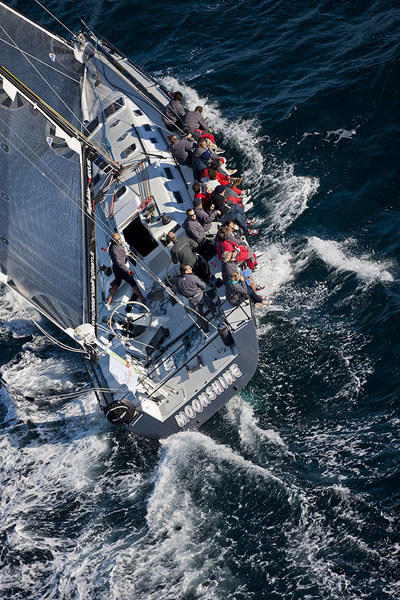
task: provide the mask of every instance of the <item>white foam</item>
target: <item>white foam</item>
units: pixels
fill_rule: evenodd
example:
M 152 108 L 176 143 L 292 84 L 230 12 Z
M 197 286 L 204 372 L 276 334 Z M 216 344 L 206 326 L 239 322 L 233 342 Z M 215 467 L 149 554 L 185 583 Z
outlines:
M 51 395 L 56 393 L 69 392 L 73 390 L 75 386 L 71 379 L 67 363 L 58 357 L 42 358 L 28 350 L 19 355 L 17 360 L 13 361 L 2 368 L 2 373 L 6 381 L 11 387 L 21 391 L 22 394 L 43 396 L 47 394 Z
M 184 97 L 184 102 L 189 109 L 193 111 L 196 106 L 200 105 L 204 107 L 203 114 L 208 120 L 210 126 L 223 140 L 227 147 L 235 148 L 242 153 L 245 164 L 245 170 L 243 173 L 246 179 L 246 184 L 251 185 L 256 185 L 262 181 L 264 177 L 264 172 L 265 160 L 260 147 L 261 142 L 267 138 L 261 135 L 261 127 L 259 123 L 256 119 L 249 119 L 239 118 L 232 120 L 223 117 L 217 103 L 211 101 L 206 97 L 201 97 L 195 89 L 183 83 L 172 77 L 168 76 L 162 78 L 161 81 L 166 88 L 174 91 L 179 89 L 182 93 Z
M 258 267 L 254 274 L 254 279 L 257 284 L 266 286 L 260 293 L 270 298 L 276 294 L 283 287 L 294 278 L 294 268 L 292 262 L 292 258 L 289 252 L 285 249 L 283 245 L 279 243 L 273 244 L 268 244 L 261 240 L 257 245 L 257 250 L 265 252 L 258 260 Z
M 184 97 L 184 103 L 192 110 L 198 105 L 202 105 L 204 109 L 203 115 L 208 118 L 209 125 L 222 137 L 224 145 L 228 148 L 234 148 L 242 154 L 244 167 L 243 173 L 245 186 L 251 186 L 254 198 L 258 196 L 265 197 L 266 190 L 268 194 L 268 206 L 272 223 L 271 229 L 284 231 L 308 208 L 308 202 L 318 189 L 319 185 L 318 178 L 294 175 L 294 165 L 274 166 L 273 161 L 267 160 L 263 153 L 261 146 L 262 142 L 269 139 L 262 131 L 261 124 L 254 118 L 240 118 L 230 119 L 223 117 L 217 104 L 206 97 L 201 97 L 195 89 L 171 76 L 161 78 L 161 82 L 167 88 L 174 91 L 179 89 Z
M 288 449 L 285 443 L 277 431 L 270 429 L 263 429 L 259 427 L 258 420 L 255 415 L 253 407 L 239 396 L 235 396 L 226 404 L 225 416 L 229 422 L 238 427 L 239 434 L 241 442 L 245 447 L 257 449 L 264 444 L 271 444 L 280 448 L 286 454 L 294 456 Z
M 9 332 L 15 338 L 25 337 L 37 332 L 37 328 L 30 318 L 33 318 L 40 322 L 42 318 L 36 310 L 27 302 L 22 298 L 18 297 L 6 286 L 0 284 L 0 321 L 1 325 L 0 329 L 0 333 L 4 333 Z
M 333 142 L 333 144 L 337 144 L 343 139 L 351 139 L 355 136 L 357 132 L 356 129 L 347 130 L 343 128 L 338 129 L 330 131 L 327 131 L 326 136 L 328 137 L 324 139 L 329 139 L 333 136 L 335 138 Z
M 245 459 L 228 447 L 217 443 L 199 432 L 175 434 L 163 443 L 161 459 L 154 478 L 154 488 L 148 502 L 146 519 L 148 531 L 145 537 L 118 556 L 118 563 L 112 574 L 112 587 L 115 598 L 142 597 L 148 600 L 156 600 L 187 596 L 208 600 L 231 596 L 237 585 L 235 577 L 226 562 L 225 556 L 229 549 L 229 543 L 210 543 L 210 532 L 220 529 L 221 510 L 210 511 L 209 506 L 218 495 L 221 479 L 227 472 L 245 476 L 250 480 L 273 482 L 278 485 L 281 493 L 282 483 L 266 468 L 260 467 Z
M 335 598 L 352 597 L 343 595 L 350 587 L 350 580 L 343 572 L 338 573 L 335 563 L 327 558 L 325 550 L 329 549 L 332 543 L 330 532 L 324 525 L 324 520 L 304 493 L 298 491 L 293 500 L 294 504 L 301 509 L 298 521 L 293 528 L 286 530 L 287 543 L 286 558 L 288 562 L 304 569 L 305 573 L 297 582 L 297 586 L 310 587 L 310 581 L 318 585 L 319 592 L 324 591 L 324 597 Z
M 321 239 L 314 236 L 307 239 L 310 248 L 318 254 L 326 264 L 340 271 L 348 271 L 353 272 L 360 278 L 364 280 L 378 280 L 384 282 L 393 281 L 393 277 L 387 269 L 392 265 L 387 261 L 376 261 L 370 256 L 366 254 L 359 256 L 353 254 L 351 248 L 354 244 L 354 239 L 349 239 L 342 242 Z
M 270 195 L 266 201 L 268 206 L 272 225 L 267 230 L 268 234 L 271 230 L 277 230 L 283 233 L 308 207 L 308 202 L 318 190 L 319 186 L 319 179 L 315 177 L 299 176 L 294 174 L 294 165 L 285 165 L 282 169 L 266 176 L 266 183 L 270 186 L 268 191 Z
M 357 127 L 349 130 L 347 130 L 344 128 L 340 128 L 336 130 L 327 131 L 325 134 L 321 132 L 316 131 L 312 132 L 305 132 L 302 137 L 297 143 L 299 145 L 308 137 L 325 136 L 321 138 L 325 141 L 331 141 L 331 138 L 333 138 L 333 144 L 335 145 L 339 143 L 343 139 L 352 139 L 356 135 L 358 126 Z

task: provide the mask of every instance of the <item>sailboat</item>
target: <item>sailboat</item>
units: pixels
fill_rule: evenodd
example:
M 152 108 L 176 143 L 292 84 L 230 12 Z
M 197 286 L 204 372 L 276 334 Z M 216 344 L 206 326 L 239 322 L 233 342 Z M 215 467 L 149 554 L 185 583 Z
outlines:
M 165 126 L 161 116 L 171 97 L 164 87 L 82 22 L 82 31 L 64 40 L 0 1 L 0 280 L 71 338 L 70 350 L 80 352 L 101 408 L 111 423 L 121 424 L 139 436 L 160 439 L 180 431 L 200 427 L 248 383 L 257 368 L 258 348 L 253 309 L 249 299 L 234 307 L 226 299 L 223 286 L 209 285 L 209 294 L 215 304 L 218 316 L 207 313 L 207 332 L 200 317 L 177 292 L 176 281 L 179 270 L 172 262 L 166 235 L 172 231 L 180 238 L 186 209 L 193 207 L 193 171 L 177 163 L 169 152 Z M 108 248 L 113 233 L 120 233 L 136 282 L 146 297 L 145 304 L 132 297 L 132 288 L 123 280 L 109 307 L 106 302 L 114 280 Z M 221 267 L 217 258 L 206 266 L 211 269 L 211 282 L 218 282 Z

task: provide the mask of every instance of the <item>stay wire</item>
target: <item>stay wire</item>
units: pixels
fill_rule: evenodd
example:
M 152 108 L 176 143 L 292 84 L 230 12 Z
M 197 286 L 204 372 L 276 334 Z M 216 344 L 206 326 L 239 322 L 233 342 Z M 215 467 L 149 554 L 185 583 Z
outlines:
M 116 392 L 120 391 L 120 388 L 109 388 L 93 387 L 87 386 L 78 391 L 61 394 L 47 395 L 39 396 L 38 400 L 39 399 L 50 399 L 65 400 L 73 398 L 84 395 L 91 391 L 96 392 Z M 0 381 L 4 388 L 15 395 L 20 396 L 24 398 L 29 398 L 29 396 L 25 395 L 22 391 L 9 383 L 2 377 L 0 375 Z
M 171 123 L 184 137 L 188 134 L 183 130 L 160 110 L 155 102 L 144 96 L 136 87 L 137 91 L 137 97 L 141 99 L 145 103 L 149 104 L 153 108 L 165 119 Z M 100 57 L 97 57 L 99 61 L 103 66 L 102 74 L 107 82 L 118 90 L 123 91 L 122 88 L 112 84 L 111 83 L 105 72 L 104 66 L 102 62 Z M 172 132 L 165 127 L 159 126 L 159 128 L 171 134 Z M 98 44 L 98 40 L 96 37 L 96 51 L 99 55 Z M 131 81 L 131 85 L 135 85 L 132 83 Z
M 77 35 L 73 32 L 61 21 L 52 13 L 44 6 L 37 0 L 33 0 L 44 10 L 53 18 L 63 27 L 75 38 L 76 36 Z
M 93 92 L 93 87 L 88 82 L 87 84 L 79 80 L 49 64 L 35 56 L 29 53 L 24 50 L 23 52 L 32 59 L 40 63 L 46 67 L 52 70 L 78 84 L 83 89 L 87 89 Z M 105 100 L 109 99 L 109 96 L 100 92 L 96 89 L 96 93 L 100 99 L 101 96 Z M 0 39 L 0 43 L 1 42 L 10 46 L 13 48 L 19 49 L 15 45 L 3 39 Z M 82 120 L 78 120 L 81 125 L 83 130 L 85 129 L 85 124 Z M 98 141 L 99 147 L 103 147 L 102 142 Z M 107 151 L 107 147 L 105 145 L 102 150 Z

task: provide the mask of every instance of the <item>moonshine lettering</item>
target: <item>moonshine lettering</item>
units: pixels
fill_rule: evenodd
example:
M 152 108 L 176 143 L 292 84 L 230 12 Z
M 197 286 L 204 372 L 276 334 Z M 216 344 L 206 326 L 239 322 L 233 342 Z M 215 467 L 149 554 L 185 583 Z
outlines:
M 189 419 L 193 419 L 196 415 L 196 412 L 191 405 L 187 405 L 184 409 L 184 411 L 186 415 Z
M 232 374 L 228 371 L 226 371 L 220 379 L 223 377 L 226 382 L 227 386 L 232 385 L 235 380 L 235 377 L 231 375 Z
M 205 407 L 210 404 L 211 401 L 210 401 L 205 393 L 201 393 L 200 395 L 199 393 L 198 399 L 202 406 Z
M 222 376 L 218 378 L 218 381 L 220 385 L 223 385 L 221 386 L 225 389 L 228 389 L 228 385 L 225 380 L 224 376 Z
M 215 400 L 216 396 L 216 395 L 213 390 L 210 386 L 208 386 L 205 391 L 210 401 L 211 401 Z
M 175 418 L 179 426 L 182 427 L 188 423 L 189 421 L 189 420 L 185 413 L 181 411 L 178 415 L 175 415 Z
M 223 391 L 223 387 L 221 385 L 218 380 L 211 382 L 211 386 L 213 390 L 216 395 L 220 395 Z
M 201 393 L 189 404 L 184 407 L 183 411 L 174 416 L 179 427 L 183 427 L 188 424 L 190 420 L 195 418 L 197 414 L 202 412 L 205 407 L 207 406 L 228 388 L 234 381 L 242 376 L 242 373 L 239 367 L 234 362 L 219 378 L 214 381 Z

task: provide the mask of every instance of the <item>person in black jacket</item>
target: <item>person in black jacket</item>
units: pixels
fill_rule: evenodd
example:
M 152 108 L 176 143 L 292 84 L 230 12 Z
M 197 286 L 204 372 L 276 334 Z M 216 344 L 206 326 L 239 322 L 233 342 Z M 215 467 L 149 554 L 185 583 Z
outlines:
M 196 214 L 197 220 L 203 227 L 206 234 L 210 229 L 213 222 L 217 220 L 220 215 L 220 211 L 216 210 L 212 204 L 209 211 L 204 210 L 202 203 L 200 198 L 194 198 L 193 203 L 194 207 L 194 211 Z
M 135 295 L 139 298 L 142 303 L 144 303 L 145 299 L 132 276 L 128 265 L 127 264 L 127 255 L 125 250 L 122 245 L 122 241 L 120 235 L 117 233 L 113 233 L 109 249 L 109 254 L 112 262 L 112 266 L 115 278 L 112 285 L 109 296 L 107 300 L 107 304 L 110 304 L 112 299 L 118 288 L 123 280 L 130 284 Z
M 185 236 L 178 238 L 175 233 L 169 232 L 167 235 L 167 241 L 172 242 L 173 246 L 171 249 L 171 254 L 172 260 L 174 264 L 188 264 L 192 267 L 194 267 L 196 263 L 196 257 L 193 250 L 197 250 L 198 246 L 197 242 Z
M 208 283 L 210 276 L 210 271 L 208 263 L 200 256 L 195 254 L 198 249 L 198 245 L 196 241 L 186 236 L 182 236 L 178 238 L 174 232 L 169 232 L 167 235 L 167 241 L 168 243 L 172 242 L 173 246 L 171 249 L 171 256 L 174 264 L 189 264 L 199 278 Z
M 247 235 L 254 235 L 258 234 L 258 230 L 248 228 L 249 224 L 254 225 L 256 220 L 249 221 L 246 217 L 246 213 L 241 205 L 225 201 L 225 196 L 227 192 L 227 189 L 229 194 L 230 189 L 221 185 L 217 187 L 211 196 L 211 201 L 221 213 L 221 223 L 225 226 L 230 221 L 235 221 L 237 224 L 243 231 Z

